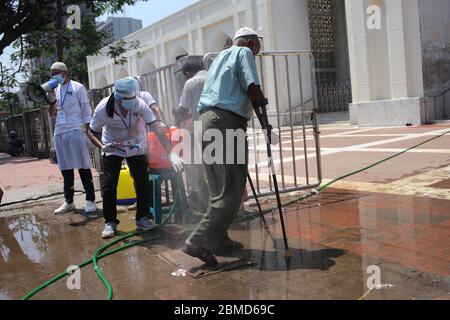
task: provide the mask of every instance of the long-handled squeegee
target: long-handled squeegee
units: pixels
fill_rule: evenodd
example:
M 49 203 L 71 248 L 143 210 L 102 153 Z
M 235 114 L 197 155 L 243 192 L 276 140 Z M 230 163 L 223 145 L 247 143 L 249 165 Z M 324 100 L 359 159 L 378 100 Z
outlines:
M 264 103 L 256 106 L 257 114 L 261 124 L 263 131 L 264 129 L 267 148 L 267 152 L 269 163 L 269 169 L 272 176 L 277 201 L 277 205 L 279 213 L 285 249 L 285 258 L 291 257 L 291 253 L 288 244 L 283 214 L 281 201 L 274 164 L 272 155 L 271 144 L 271 133 L 272 127 L 269 125 L 267 116 L 266 105 L 268 104 L 268 100 L 264 98 Z

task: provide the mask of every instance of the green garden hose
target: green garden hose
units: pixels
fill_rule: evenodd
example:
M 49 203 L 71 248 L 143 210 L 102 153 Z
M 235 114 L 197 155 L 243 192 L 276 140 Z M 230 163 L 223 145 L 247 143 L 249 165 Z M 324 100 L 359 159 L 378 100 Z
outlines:
M 363 168 L 349 173 L 338 177 L 327 183 L 319 187 L 318 189 L 287 202 L 283 203 L 283 207 L 293 204 L 315 195 L 319 193 L 330 186 L 338 181 L 366 170 L 399 156 L 403 154 L 424 144 L 450 133 L 450 130 L 438 135 L 413 146 L 398 153 L 389 157 L 383 159 L 374 163 Z M 260 212 L 251 214 L 238 218 L 233 221 L 234 223 L 239 222 L 250 220 L 260 216 Z M 277 207 L 273 207 L 271 208 L 265 209 L 261 212 L 264 214 L 270 213 L 277 209 Z
M 123 245 L 119 247 L 103 253 L 106 249 L 124 240 L 137 236 L 143 235 L 162 228 L 170 220 L 174 213 L 179 194 L 179 190 L 177 194 L 174 198 L 174 201 L 170 212 L 166 219 L 162 223 L 161 225 L 155 225 L 152 229 L 145 231 L 130 233 L 118 238 L 96 250 L 92 258 L 83 262 L 78 265 L 80 269 L 92 263 L 94 264 L 94 269 L 97 275 L 108 290 L 108 300 L 111 300 L 113 296 L 113 291 L 111 286 L 108 281 L 104 276 L 98 264 L 98 260 L 128 248 L 161 238 L 158 236 L 131 242 Z M 27 300 L 50 285 L 63 278 L 71 274 L 71 272 L 66 270 L 32 290 L 22 297 L 20 300 Z
M 122 241 L 135 236 L 142 235 L 151 231 L 160 229 L 167 223 L 173 214 L 177 197 L 175 197 L 172 209 L 166 220 L 160 225 L 148 231 L 131 233 L 122 236 L 96 250 L 92 258 L 81 263 L 77 267 L 82 268 L 92 263 L 93 263 L 95 271 L 107 289 L 108 291 L 108 300 L 113 299 L 113 289 L 102 273 L 100 268 L 98 265 L 98 260 L 118 252 L 134 246 L 158 239 L 161 237 L 157 236 L 128 243 L 119 247 L 103 253 L 106 249 Z M 450 133 L 450 131 L 446 131 L 439 135 L 426 140 L 392 156 L 388 157 L 363 168 L 341 176 L 327 183 L 310 193 L 301 196 L 296 199 L 287 202 L 283 204 L 283 207 L 299 202 L 320 192 L 331 185 L 345 178 L 356 174 L 371 168 L 401 155 L 426 143 Z M 67 270 L 58 275 L 32 290 L 22 297 L 20 300 L 27 300 L 43 289 L 70 274 Z M 260 213 L 254 213 L 234 220 L 233 223 L 251 220 L 260 216 Z M 277 209 L 277 207 L 262 210 L 264 214 L 270 213 Z

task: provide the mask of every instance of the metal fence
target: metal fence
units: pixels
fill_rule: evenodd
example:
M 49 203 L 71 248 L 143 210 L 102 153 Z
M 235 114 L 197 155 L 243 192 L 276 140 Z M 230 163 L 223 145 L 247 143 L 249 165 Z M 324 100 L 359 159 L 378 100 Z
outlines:
M 18 139 L 23 140 L 25 144 L 25 153 L 26 155 L 38 158 L 47 158 L 51 147 L 51 136 L 50 123 L 47 110 L 47 106 L 43 108 L 37 109 L 30 111 L 5 119 L 0 120 L 0 128 L 1 152 L 7 152 L 7 145 L 8 133 L 13 130 L 17 132 Z
M 184 82 L 177 78 L 176 69 L 177 69 L 176 64 L 171 64 L 156 69 L 141 76 L 141 90 L 150 92 L 158 104 L 164 116 L 165 121 L 171 125 L 175 125 L 175 120 L 171 110 L 178 105 L 182 93 Z
M 450 81 L 445 84 L 445 85 L 438 89 L 428 93 L 425 96 L 425 100 L 424 119 L 425 123 L 431 123 L 435 120 L 450 119 Z
M 349 111 L 349 105 L 352 100 L 351 90 L 351 86 L 349 81 L 342 81 L 344 82 L 322 83 L 317 84 L 317 93 L 319 112 L 334 112 Z
M 309 51 L 273 51 L 271 52 L 261 52 L 257 58 L 257 66 L 261 81 L 261 86 L 269 100 L 268 112 L 269 122 L 273 125 L 278 136 L 278 144 L 273 146 L 273 155 L 280 187 L 281 193 L 316 188 L 321 184 L 322 178 L 320 143 L 319 114 L 316 87 L 314 57 Z M 273 183 L 267 161 L 264 137 L 257 118 L 253 117 L 249 123 L 248 135 L 249 139 L 249 171 L 254 178 L 257 192 L 260 196 L 266 196 L 274 194 Z M 208 53 L 204 58 L 205 65 L 210 65 L 218 53 Z

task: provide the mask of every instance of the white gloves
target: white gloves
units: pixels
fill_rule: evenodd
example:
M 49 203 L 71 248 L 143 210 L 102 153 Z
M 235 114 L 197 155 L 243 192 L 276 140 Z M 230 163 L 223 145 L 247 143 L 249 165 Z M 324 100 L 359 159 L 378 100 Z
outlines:
M 170 155 L 170 160 L 175 171 L 178 172 L 182 171 L 184 162 L 182 158 L 179 157 L 176 153 L 172 152 Z

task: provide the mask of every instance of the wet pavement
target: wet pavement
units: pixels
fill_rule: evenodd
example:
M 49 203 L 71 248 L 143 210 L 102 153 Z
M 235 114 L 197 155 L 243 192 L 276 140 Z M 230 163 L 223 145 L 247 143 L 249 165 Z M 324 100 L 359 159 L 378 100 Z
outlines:
M 250 267 L 228 271 L 198 279 L 173 276 L 174 268 L 157 257 L 157 253 L 181 247 L 192 224 L 170 224 L 158 233 L 159 239 L 126 250 L 100 260 L 102 271 L 113 287 L 115 299 L 359 299 L 450 299 L 450 196 L 448 180 L 450 157 L 447 144 L 443 141 L 430 147 L 420 146 L 422 152 L 405 154 L 394 162 L 345 179 L 313 197 L 285 208 L 285 219 L 292 258 L 286 260 L 277 211 L 266 215 L 270 232 L 264 230 L 259 218 L 234 224 L 230 231 L 231 237 L 244 243 L 245 247 L 239 254 L 250 258 L 256 263 Z M 18 299 L 30 290 L 65 270 L 70 265 L 80 263 L 92 257 L 96 249 L 109 242 L 100 238 L 103 223 L 102 218 L 89 219 L 80 212 L 54 215 L 53 210 L 60 205 L 61 198 L 53 198 L 0 209 L 0 299 Z M 322 132 L 354 134 L 378 134 L 379 145 L 371 145 L 345 150 L 336 149 L 370 143 L 375 137 L 363 141 L 352 138 L 338 138 L 347 143 L 324 146 L 335 153 L 325 154 L 323 159 L 325 181 L 386 156 L 394 154 L 392 150 L 364 150 L 377 147 L 398 149 L 407 147 L 414 141 L 407 139 L 394 142 L 403 144 L 385 147 L 385 140 L 392 139 L 391 134 L 418 139 L 413 135 L 434 132 L 450 126 L 377 129 L 363 132 L 355 127 L 330 125 Z M 81 290 L 68 290 L 65 278 L 47 287 L 32 299 L 106 299 L 106 290 L 95 274 L 91 264 L 81 270 Z M 134 214 L 122 207 L 119 215 L 121 232 L 134 231 Z M 367 283 L 379 267 L 381 284 L 391 285 L 385 288 L 369 290 Z M 84 202 L 83 195 L 76 195 L 76 206 L 82 209 Z M 265 209 L 276 205 L 273 198 L 263 200 Z M 283 202 L 292 199 L 300 193 L 283 195 Z M 287 169 L 286 180 L 288 184 L 291 175 Z

